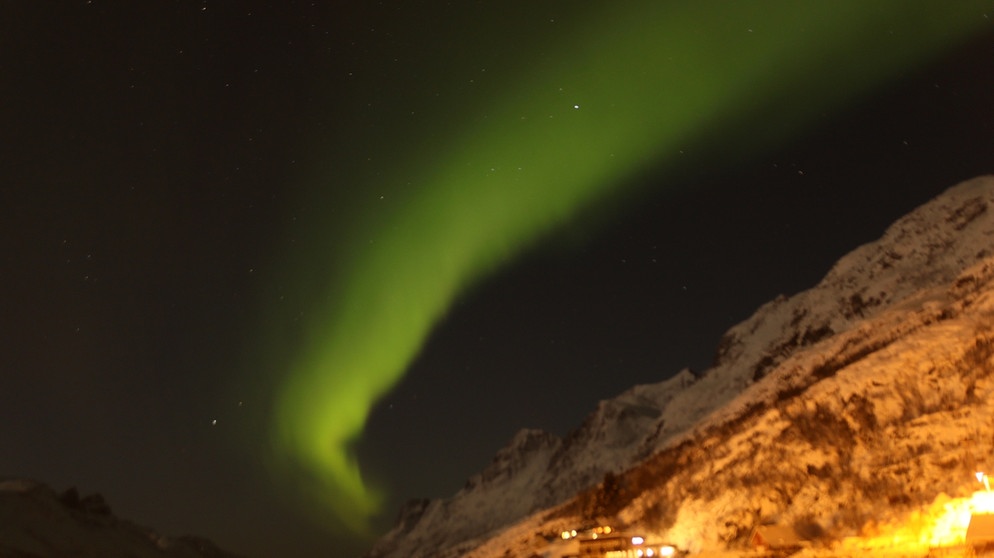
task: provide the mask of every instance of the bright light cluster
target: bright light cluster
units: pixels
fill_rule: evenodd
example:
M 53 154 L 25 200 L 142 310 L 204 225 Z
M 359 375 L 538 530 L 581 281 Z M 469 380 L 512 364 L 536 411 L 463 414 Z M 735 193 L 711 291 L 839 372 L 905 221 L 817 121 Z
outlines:
M 931 548 L 950 547 L 964 544 L 972 516 L 977 515 L 994 514 L 994 492 L 990 491 L 987 476 L 983 473 L 977 473 L 977 479 L 985 486 L 984 490 L 975 492 L 968 498 L 950 498 L 945 495 L 940 495 L 927 510 L 911 513 L 901 524 L 878 526 L 874 535 L 867 537 L 848 539 L 842 543 L 844 548 L 866 550 L 879 550 L 917 552 L 924 552 Z
M 579 537 L 584 537 L 593 539 L 597 539 L 601 535 L 612 534 L 615 530 L 610 526 L 598 526 L 596 527 L 579 531 L 579 532 L 575 529 L 563 531 L 560 536 L 564 540 L 568 540 Z

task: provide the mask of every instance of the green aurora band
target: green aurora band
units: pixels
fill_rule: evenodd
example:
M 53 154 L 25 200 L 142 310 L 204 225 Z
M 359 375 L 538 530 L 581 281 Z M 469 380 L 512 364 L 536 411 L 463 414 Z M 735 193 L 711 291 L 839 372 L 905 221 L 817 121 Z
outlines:
M 513 81 L 471 107 L 434 107 L 452 123 L 447 140 L 435 149 L 410 137 L 408 163 L 383 170 L 384 191 L 404 199 L 391 210 L 360 212 L 344 232 L 356 245 L 331 256 L 338 274 L 324 280 L 321 296 L 311 304 L 288 373 L 276 397 L 273 427 L 276 455 L 313 505 L 332 511 L 348 529 L 362 534 L 379 511 L 383 495 L 366 485 L 350 446 L 358 439 L 373 405 L 399 381 L 436 325 L 459 294 L 542 236 L 608 196 L 615 197 L 638 173 L 676 163 L 681 149 L 717 138 L 738 153 L 784 140 L 827 109 L 846 103 L 962 42 L 972 33 L 990 27 L 984 13 L 988 2 L 956 1 L 865 0 L 732 2 L 658 1 L 616 2 L 579 16 L 532 67 L 514 68 Z

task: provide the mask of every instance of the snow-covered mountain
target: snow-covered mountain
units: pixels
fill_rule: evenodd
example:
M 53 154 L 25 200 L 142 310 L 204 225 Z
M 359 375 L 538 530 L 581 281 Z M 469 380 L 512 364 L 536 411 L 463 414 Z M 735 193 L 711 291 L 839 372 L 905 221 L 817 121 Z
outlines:
M 232 554 L 226 553 L 206 539 L 189 536 L 175 538 L 162 536 L 147 528 L 116 518 L 103 498 L 97 494 L 81 497 L 73 487 L 58 495 L 52 488 L 35 481 L 20 479 L 0 480 L 0 558 L 60 558 L 64 557 L 85 558 L 237 558 Z
M 561 530 L 601 520 L 656 533 L 692 550 L 740 544 L 760 522 L 778 521 L 825 537 L 852 534 L 871 521 L 889 521 L 944 494 L 967 491 L 975 469 L 994 466 L 994 365 L 994 176 L 964 182 L 894 223 L 880 239 L 846 254 L 814 289 L 769 302 L 722 337 L 714 366 L 697 377 L 685 371 L 659 384 L 639 386 L 603 403 L 564 441 L 541 431 L 521 431 L 495 458 L 492 464 L 450 499 L 414 502 L 404 509 L 396 527 L 375 545 L 368 557 L 530 556 Z

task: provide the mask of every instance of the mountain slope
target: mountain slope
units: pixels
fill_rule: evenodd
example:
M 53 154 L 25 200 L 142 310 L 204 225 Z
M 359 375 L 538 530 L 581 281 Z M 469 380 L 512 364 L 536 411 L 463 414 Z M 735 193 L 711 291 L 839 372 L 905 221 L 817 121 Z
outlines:
M 101 496 L 93 495 L 80 498 L 75 489 L 70 489 L 59 495 L 49 487 L 34 481 L 18 480 L 0 480 L 0 556 L 12 558 L 86 557 L 101 558 L 235 558 L 205 539 L 190 536 L 174 538 L 162 536 L 149 529 L 116 518 Z
M 460 509 L 457 531 L 445 514 L 422 513 L 381 539 L 369 556 L 457 556 L 474 549 L 473 556 L 527 555 L 560 530 L 601 519 L 641 528 L 693 549 L 742 543 L 754 526 L 770 519 L 794 524 L 800 529 L 835 537 L 854 532 L 869 520 L 894 517 L 935 499 L 938 494 L 963 491 L 981 457 L 992 454 L 991 362 L 994 343 L 994 177 L 981 177 L 956 186 L 893 224 L 880 239 L 845 255 L 814 289 L 768 303 L 722 338 L 715 365 L 698 379 L 685 372 L 654 386 L 641 386 L 603 403 L 565 442 L 532 432 L 528 437 L 546 440 L 541 452 L 525 450 L 519 440 L 501 451 L 493 467 L 523 459 L 531 464 L 482 483 L 471 482 L 453 498 L 428 504 L 424 509 Z M 496 494 L 519 503 L 517 507 L 489 506 Z M 474 509 L 460 507 L 473 500 Z

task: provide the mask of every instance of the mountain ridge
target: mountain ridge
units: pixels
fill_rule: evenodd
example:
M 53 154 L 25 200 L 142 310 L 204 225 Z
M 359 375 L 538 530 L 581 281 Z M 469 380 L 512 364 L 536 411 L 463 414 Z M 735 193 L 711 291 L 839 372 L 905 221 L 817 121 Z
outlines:
M 240 558 L 222 550 L 209 540 L 198 536 L 171 537 L 162 535 L 148 528 L 117 518 L 101 495 L 94 493 L 81 498 L 75 486 L 60 493 L 40 482 L 27 479 L 0 478 L 0 556 L 15 558 L 39 558 L 71 556 L 81 558 Z
M 816 447 L 817 420 L 871 441 L 869 425 L 888 429 L 956 406 L 978 408 L 977 394 L 987 389 L 986 376 L 969 377 L 953 363 L 970 360 L 989 373 L 988 334 L 994 327 L 994 257 L 989 246 L 994 245 L 994 176 L 983 176 L 961 183 L 893 223 L 878 240 L 864 244 L 842 257 L 815 287 L 789 297 L 781 296 L 761 306 L 752 316 L 728 330 L 717 347 L 715 365 L 698 376 L 684 370 L 668 380 L 634 388 L 601 403 L 582 425 L 563 440 L 547 435 L 543 452 L 531 455 L 529 472 L 540 479 L 509 475 L 504 482 L 472 483 L 449 499 L 429 502 L 416 522 L 384 535 L 367 556 L 499 556 L 486 549 L 534 548 L 536 533 L 555 534 L 557 528 L 592 521 L 594 515 L 633 525 L 649 525 L 692 550 L 742 542 L 743 533 L 770 516 L 797 518 L 784 511 L 793 496 L 770 499 L 751 515 L 727 502 L 725 522 L 736 528 L 712 529 L 693 527 L 718 496 L 684 493 L 672 486 L 661 490 L 637 471 L 642 467 L 700 483 L 687 463 L 701 461 L 718 473 L 728 466 L 747 476 L 738 464 L 750 461 L 730 448 L 746 430 L 761 439 L 758 421 L 783 438 L 811 448 L 797 457 L 805 476 L 828 484 L 846 456 Z M 899 346 L 908 354 L 939 354 L 937 338 L 955 347 L 940 365 L 924 370 L 934 384 L 960 387 L 929 390 L 918 387 L 897 399 L 880 387 L 851 377 L 870 362 L 901 360 L 894 352 Z M 852 531 L 865 516 L 805 521 L 833 534 Z M 898 506 L 913 507 L 937 495 L 923 488 L 915 495 L 898 495 Z M 851 386 L 844 400 L 822 393 L 814 403 L 799 401 L 838 385 Z M 896 385 L 887 371 L 876 380 L 889 387 L 916 385 L 913 376 Z M 530 543 L 510 547 L 498 542 L 524 531 Z M 502 506 L 495 494 L 519 496 L 517 508 Z M 513 443 L 497 453 L 506 461 L 515 452 Z M 810 432 L 795 435 L 796 422 L 806 424 Z M 538 484 L 543 490 L 518 492 L 518 487 Z M 672 514 L 658 509 L 661 501 L 678 510 Z M 954 492 L 953 484 L 938 482 L 933 485 Z M 473 509 L 486 515 L 486 521 L 477 521 Z M 874 454 L 873 446 L 860 447 L 863 453 Z M 854 482 L 846 490 L 862 494 Z M 461 510 L 457 516 L 434 511 Z

